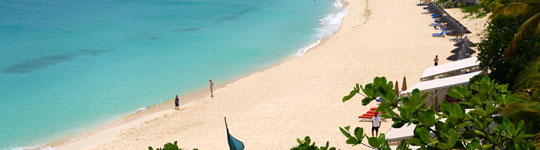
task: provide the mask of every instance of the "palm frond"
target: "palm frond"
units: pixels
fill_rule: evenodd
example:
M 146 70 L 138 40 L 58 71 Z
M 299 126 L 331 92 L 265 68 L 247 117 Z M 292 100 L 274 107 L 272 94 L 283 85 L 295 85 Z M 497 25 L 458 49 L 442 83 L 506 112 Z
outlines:
M 521 99 L 515 101 L 504 108 L 501 114 L 504 116 L 511 118 L 516 121 L 519 120 L 527 120 L 527 122 L 532 122 L 536 123 L 540 122 L 540 102 L 523 99 Z M 540 126 L 540 125 L 533 125 L 536 126 Z
M 520 72 L 516 76 L 514 84 L 512 88 L 515 89 L 519 89 L 526 88 L 530 87 L 530 83 L 535 80 L 540 81 L 540 58 L 537 59 L 533 61 L 526 67 Z
M 513 39 L 506 50 L 503 55 L 503 57 L 506 57 L 510 55 L 514 52 L 516 44 L 522 39 L 528 37 L 535 37 L 540 36 L 540 12 L 539 12 L 534 15 L 534 16 L 530 18 L 522 24 L 516 33 Z
M 534 139 L 533 139 L 535 147 L 540 148 L 540 132 L 538 132 L 534 135 Z

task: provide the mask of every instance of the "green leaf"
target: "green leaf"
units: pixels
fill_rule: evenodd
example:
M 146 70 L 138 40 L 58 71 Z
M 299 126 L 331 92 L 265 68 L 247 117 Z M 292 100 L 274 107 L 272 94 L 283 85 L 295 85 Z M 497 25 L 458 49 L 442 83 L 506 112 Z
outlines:
M 464 89 L 460 86 L 455 86 L 455 87 L 448 91 L 447 94 L 448 95 L 454 98 L 463 99 L 465 98 L 466 93 L 464 91 L 466 90 Z
M 409 141 L 411 145 L 418 146 L 425 145 L 419 140 L 421 139 L 415 138 L 409 138 Z
M 488 115 L 484 112 L 486 111 L 478 110 L 473 110 L 468 113 L 470 113 L 475 114 L 480 116 L 484 116 Z
M 307 142 L 307 144 L 311 143 L 311 140 L 309 136 L 306 136 L 304 140 L 306 144 Z
M 471 108 L 472 106 L 472 104 L 468 102 L 460 102 L 459 105 L 464 108 Z
M 342 98 L 342 102 L 345 102 L 349 100 L 355 96 L 357 92 L 358 91 L 353 91 L 355 90 L 351 91 L 349 95 L 345 96 Z
M 517 127 L 516 128 L 516 134 L 518 134 L 522 128 L 524 123 L 523 119 L 522 121 L 521 119 L 518 123 Z
M 430 142 L 430 138 L 429 135 L 430 137 L 429 131 L 425 128 L 423 127 L 419 127 L 417 126 L 415 131 L 418 136 L 419 136 L 423 143 L 428 143 Z
M 448 149 L 451 147 L 447 145 L 448 144 L 442 143 L 437 143 L 437 148 L 442 149 Z
M 377 138 L 375 137 L 368 137 L 368 142 L 370 145 L 370 146 L 378 148 L 380 144 L 379 143 Z
M 524 139 L 534 137 L 534 135 L 530 134 L 520 134 L 515 138 L 518 139 Z
M 356 138 L 352 137 L 350 139 L 349 137 L 347 141 L 346 142 L 347 144 L 356 145 L 360 143 L 362 141 L 358 141 Z
M 480 146 L 484 149 L 487 149 L 492 147 L 493 144 L 487 144 Z
M 350 127 L 351 126 L 347 126 L 343 128 L 340 127 L 340 130 L 345 137 L 349 138 L 353 137 L 352 136 L 348 131 Z
M 454 146 L 458 139 L 460 135 L 461 134 L 459 134 L 453 129 L 449 129 L 448 132 L 449 136 L 449 140 L 448 145 L 450 147 L 454 147 Z
M 488 117 L 486 111 L 481 107 L 477 105 L 476 107 L 475 105 L 475 110 L 471 111 L 471 113 L 479 115 L 484 117 Z
M 420 112 L 418 113 L 420 121 L 426 126 L 432 126 L 435 122 L 435 113 L 432 109 L 428 109 L 428 110 L 424 112 Z
M 393 129 L 394 128 L 400 128 L 406 123 L 399 121 L 395 122 L 392 124 Z
M 392 118 L 392 116 L 391 115 L 387 113 L 383 113 L 382 115 L 381 113 L 381 117 L 386 118 Z
M 406 139 L 402 140 L 396 149 L 399 150 L 409 150 L 409 148 L 406 140 L 404 140 Z
M 515 131 L 515 127 L 508 118 L 505 117 L 503 120 L 503 124 L 507 132 L 512 136 L 516 135 Z
M 474 132 L 475 134 L 483 137 L 486 137 L 485 133 L 482 132 L 482 131 L 475 129 Z
M 382 144 L 385 143 L 386 140 L 385 135 L 386 134 L 382 133 L 378 136 L 378 142 L 380 146 L 384 145 Z
M 358 141 L 362 141 L 363 137 L 364 137 L 364 133 L 363 128 L 357 127 L 356 127 L 354 132 L 355 136 Z
M 369 97 L 366 97 L 361 100 L 363 106 L 367 105 L 367 104 L 371 103 L 372 100 L 373 102 L 373 98 Z
M 467 123 L 461 123 L 457 125 L 456 124 L 456 129 L 462 129 L 467 126 L 471 124 Z

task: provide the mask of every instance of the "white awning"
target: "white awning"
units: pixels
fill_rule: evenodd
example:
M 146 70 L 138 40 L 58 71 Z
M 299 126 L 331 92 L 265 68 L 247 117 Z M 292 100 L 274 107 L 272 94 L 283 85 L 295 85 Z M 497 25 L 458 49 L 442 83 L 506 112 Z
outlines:
M 430 78 L 439 75 L 452 72 L 457 71 L 464 69 L 471 68 L 479 66 L 479 62 L 478 62 L 476 57 L 471 57 L 473 58 L 469 58 L 453 62 L 442 64 L 438 66 L 434 66 L 427 68 L 424 72 L 421 77 L 421 79 Z
M 389 142 L 400 141 L 404 139 L 408 139 L 414 136 L 414 132 L 413 132 L 416 126 L 414 124 L 408 125 L 410 126 L 405 125 L 400 128 L 392 128 L 387 131 L 385 135 Z
M 470 78 L 471 78 L 481 73 L 481 71 L 476 71 L 478 72 L 469 73 L 450 77 L 432 80 L 420 82 L 416 84 L 407 90 L 402 92 L 401 94 L 405 94 L 412 93 L 413 89 L 418 89 L 421 91 L 425 91 L 435 89 L 439 89 L 451 87 L 458 85 L 463 85 L 468 83 Z

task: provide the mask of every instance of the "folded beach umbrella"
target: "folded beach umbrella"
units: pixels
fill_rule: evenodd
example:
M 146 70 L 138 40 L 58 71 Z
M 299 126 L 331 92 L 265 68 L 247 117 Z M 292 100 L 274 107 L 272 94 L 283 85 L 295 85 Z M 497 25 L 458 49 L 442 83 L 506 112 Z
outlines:
M 402 87 L 402 91 L 406 91 L 407 89 L 406 78 L 404 75 L 403 80 Z
M 471 55 L 475 53 L 475 51 L 466 46 L 461 46 L 451 51 L 453 53 L 457 53 L 455 54 L 460 53 L 461 53 L 469 55 Z
M 448 57 L 447 60 L 455 61 L 467 58 L 470 58 L 471 56 L 472 55 L 468 55 L 464 53 L 460 52 L 457 52 L 459 53 L 455 53 L 454 55 Z
M 240 141 L 232 136 L 229 131 L 226 120 L 226 117 L 223 118 L 225 118 L 225 122 L 227 135 L 227 139 L 230 150 L 244 150 L 244 146 L 243 142 Z
M 459 42 L 453 45 L 456 46 L 465 46 L 474 47 L 478 46 L 476 44 L 471 42 L 471 41 L 467 39 L 463 39 L 465 40 L 462 40 Z
M 400 95 L 398 94 L 400 93 L 398 85 L 398 81 L 396 81 L 395 85 L 394 89 L 395 87 L 394 91 L 395 89 L 396 95 Z

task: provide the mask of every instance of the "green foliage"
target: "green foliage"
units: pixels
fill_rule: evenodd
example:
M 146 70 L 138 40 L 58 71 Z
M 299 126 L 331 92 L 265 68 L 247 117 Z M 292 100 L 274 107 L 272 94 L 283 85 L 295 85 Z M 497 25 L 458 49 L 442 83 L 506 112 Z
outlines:
M 540 102 L 540 58 L 538 58 L 527 66 L 519 73 L 515 79 L 515 84 L 513 85 L 513 89 L 521 96 L 526 99 L 538 101 Z
M 163 148 L 156 148 L 156 150 L 188 150 L 186 149 L 179 148 L 178 144 L 177 146 L 177 141 L 174 141 L 174 143 L 170 143 L 170 142 L 165 144 Z M 155 150 L 151 147 L 152 146 L 148 147 L 148 150 Z M 198 150 L 198 148 L 194 148 L 193 150 Z
M 522 98 L 512 102 L 503 109 L 501 114 L 506 117 L 510 118 L 511 121 L 516 122 L 520 120 L 527 120 L 523 127 L 527 129 L 527 133 L 539 133 L 540 135 L 540 102 L 531 100 L 529 99 L 525 99 Z M 537 142 L 540 144 L 540 141 Z
M 343 127 L 345 128 L 340 127 L 340 130 L 345 137 L 347 137 L 347 141 L 346 142 L 347 144 L 356 145 L 360 144 L 365 136 L 363 130 L 363 128 L 358 128 L 360 127 L 355 128 L 354 133 L 352 134 L 349 132 L 350 126 Z
M 463 17 L 465 18 L 471 17 L 476 18 L 481 18 L 487 16 L 487 11 L 485 11 L 483 7 L 479 4 L 475 4 L 477 5 L 472 5 L 468 6 L 460 7 L 462 11 L 463 12 L 468 14 Z
M 487 28 L 486 39 L 479 44 L 480 53 L 478 57 L 481 62 L 481 67 L 491 70 L 490 77 L 501 83 L 508 83 L 513 85 L 516 74 L 532 61 L 540 56 L 540 1 L 536 0 L 481 0 L 480 5 L 494 14 L 490 16 L 490 21 Z
M 311 140 L 309 136 L 307 136 L 303 139 L 305 140 L 297 139 L 297 141 L 299 145 L 295 147 L 291 148 L 291 150 L 336 150 L 336 148 L 335 147 L 331 147 L 329 146 L 329 142 L 327 141 L 325 146 L 317 147 L 315 143 L 316 142 L 311 143 Z
M 536 149 L 532 144 L 532 134 L 526 134 L 523 127 L 524 121 L 522 120 L 515 124 L 506 117 L 498 115 L 504 107 L 514 100 L 515 97 L 507 89 L 508 85 L 500 85 L 491 80 L 487 76 L 465 87 L 457 86 L 447 92 L 449 96 L 463 100 L 460 104 L 450 104 L 444 101 L 440 107 L 441 112 L 437 112 L 431 107 L 425 107 L 425 101 L 427 93 L 422 94 L 419 90 L 415 89 L 408 97 L 398 97 L 392 87 L 392 82 L 388 82 L 384 77 L 376 77 L 373 83 L 366 84 L 364 87 L 360 85 L 356 86 L 351 93 L 343 98 L 343 102 L 349 100 L 357 94 L 360 94 L 366 97 L 362 101 L 363 105 L 367 105 L 379 96 L 385 99 L 378 108 L 378 111 L 385 111 L 387 114 L 382 117 L 391 118 L 394 122 L 393 127 L 400 127 L 406 124 L 415 124 L 414 136 L 408 140 L 408 143 L 404 141 L 398 146 L 404 149 L 408 149 L 408 144 L 418 146 L 422 149 Z M 358 135 L 363 133 L 363 129 L 355 129 L 354 137 L 349 131 L 349 127 L 339 128 L 343 134 L 348 138 L 347 143 L 353 145 L 358 145 L 366 135 Z M 384 140 L 384 133 L 378 138 L 372 137 L 368 137 L 368 144 L 374 148 L 389 149 L 386 138 Z M 397 106 L 400 102 L 403 106 Z M 466 109 L 471 111 L 466 112 Z
M 531 38 L 516 43 L 513 54 L 505 57 L 503 56 L 518 29 L 523 22 L 528 19 L 528 16 L 521 16 L 517 17 L 507 16 L 495 17 L 488 23 L 486 39 L 479 43 L 478 46 L 479 51 L 478 58 L 481 61 L 480 66 L 491 71 L 489 77 L 501 83 L 508 83 L 513 85 L 514 83 L 515 76 L 529 64 L 533 60 L 534 60 L 540 56 L 540 52 L 538 52 L 538 48 L 540 45 L 540 38 Z

